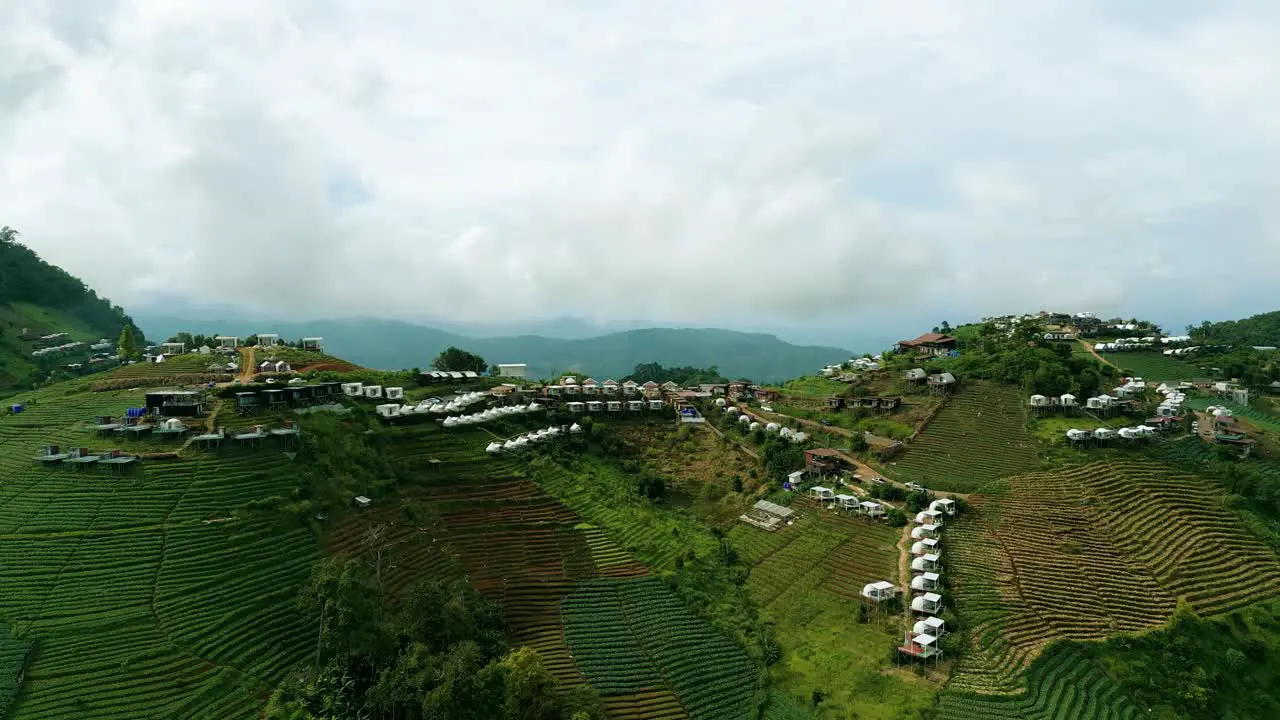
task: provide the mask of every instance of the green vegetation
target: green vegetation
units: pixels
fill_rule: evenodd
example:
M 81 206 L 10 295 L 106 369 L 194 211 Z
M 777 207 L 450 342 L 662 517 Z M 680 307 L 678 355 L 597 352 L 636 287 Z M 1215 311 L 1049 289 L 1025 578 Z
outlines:
M 1210 375 L 1197 365 L 1174 357 L 1164 355 L 1160 350 L 1113 353 L 1104 353 L 1103 357 L 1115 365 L 1128 375 L 1141 377 L 1150 382 L 1157 383 L 1164 381 L 1189 381 L 1193 379 L 1206 378 Z
M 1080 644 L 1056 643 L 1041 655 L 1029 668 L 1026 675 L 1027 690 L 1023 693 L 1002 696 L 980 695 L 949 689 L 940 694 L 935 716 L 939 720 L 1093 720 L 1127 720 L 1146 715 L 1121 686 L 1105 674 L 1099 664 L 1083 652 Z
M 655 362 L 637 364 L 629 374 L 620 380 L 631 380 L 641 384 L 651 381 L 661 384 L 670 381 L 674 382 L 682 387 L 701 384 L 725 384 L 729 380 L 721 375 L 718 368 L 714 365 L 706 369 L 687 366 L 681 367 L 665 367 Z
M 1216 323 L 1204 322 L 1199 326 L 1188 326 L 1187 330 L 1196 344 L 1220 344 L 1238 346 L 1280 346 L 1280 311 L 1274 311 L 1239 320 L 1230 320 Z
M 970 381 L 962 383 L 959 390 L 912 443 L 890 471 L 896 479 L 915 481 L 934 489 L 965 492 L 979 488 L 994 479 L 1033 469 L 1040 464 L 1034 437 L 1027 432 L 1023 397 L 1015 388 L 988 382 Z
M 850 388 L 849 384 L 818 375 L 808 375 L 786 381 L 778 388 L 784 395 L 809 398 L 821 398 L 846 394 Z
M 599 580 L 588 584 L 566 598 L 563 603 L 566 640 L 586 678 L 605 695 L 661 686 L 666 679 L 693 719 L 720 718 L 735 720 L 749 716 L 758 681 L 757 671 L 744 651 L 728 638 L 715 632 L 708 623 L 690 615 L 688 608 L 657 579 Z
M 472 371 L 478 373 L 486 372 L 488 366 L 484 359 L 478 355 L 451 346 L 440 352 L 432 361 L 431 366 L 434 370 L 449 371 Z
M 23 640 L 12 635 L 9 627 L 0 622 L 0 717 L 5 716 L 7 710 L 17 695 L 19 687 L 19 681 L 22 676 L 30 649 L 30 645 Z

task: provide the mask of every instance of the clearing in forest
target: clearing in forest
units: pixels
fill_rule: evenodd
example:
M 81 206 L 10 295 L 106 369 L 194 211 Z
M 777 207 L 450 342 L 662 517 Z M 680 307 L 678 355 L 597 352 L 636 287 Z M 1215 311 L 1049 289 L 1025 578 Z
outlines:
M 671 487 L 667 488 L 666 501 L 669 505 L 689 505 L 699 517 L 706 518 L 710 524 L 720 524 L 736 520 L 747 504 L 743 495 L 734 491 L 734 478 L 738 478 L 747 494 L 759 486 L 758 471 L 754 460 L 706 427 L 689 426 L 674 428 L 669 425 L 619 425 L 614 428 L 627 450 L 630 458 L 640 461 L 665 478 Z
M 1241 519 L 1222 505 L 1221 491 L 1206 480 L 1159 463 L 1134 458 L 1010 477 L 994 497 L 971 498 L 971 512 L 948 528 L 946 559 L 958 612 L 971 630 L 972 650 L 957 664 L 949 688 L 977 693 L 1012 694 L 1022 691 L 1023 671 L 1048 644 L 1060 640 L 1097 640 L 1121 632 L 1136 632 L 1165 624 L 1183 597 L 1200 616 L 1221 613 L 1280 594 L 1280 564 L 1272 551 L 1242 527 Z
M 904 481 L 914 480 L 932 489 L 960 492 L 971 491 L 995 479 L 1035 469 L 1040 463 L 1035 439 L 1026 428 L 1025 401 L 1016 388 L 983 381 L 967 381 L 909 446 L 890 472 L 897 479 Z

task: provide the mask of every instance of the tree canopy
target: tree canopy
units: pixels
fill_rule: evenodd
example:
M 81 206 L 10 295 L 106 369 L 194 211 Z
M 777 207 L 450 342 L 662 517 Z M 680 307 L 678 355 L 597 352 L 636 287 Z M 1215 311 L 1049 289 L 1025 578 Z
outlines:
M 1274 311 L 1239 320 L 1231 320 L 1214 323 L 1206 321 L 1199 326 L 1187 326 L 1188 333 L 1196 344 L 1222 344 L 1242 346 L 1280 346 L 1280 311 Z
M 727 379 L 720 374 L 718 367 L 714 365 L 707 368 L 681 367 L 675 367 L 667 368 L 656 362 L 637 364 L 630 375 L 622 379 L 642 383 L 650 381 L 661 383 L 672 381 L 682 386 L 701 384 L 719 384 L 728 383 Z
M 444 371 L 473 371 L 481 374 L 487 369 L 488 365 L 482 357 L 454 346 L 450 346 L 440 353 L 430 364 L 433 369 Z

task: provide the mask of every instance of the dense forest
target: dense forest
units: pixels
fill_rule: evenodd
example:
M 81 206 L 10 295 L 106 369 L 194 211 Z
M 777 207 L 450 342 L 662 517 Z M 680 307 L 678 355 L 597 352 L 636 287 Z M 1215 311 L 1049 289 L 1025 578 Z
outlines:
M 6 226 L 0 229 L 0 304 L 23 302 L 67 312 L 107 337 L 114 338 L 123 326 L 133 322 L 121 308 L 100 297 L 80 280 L 61 269 L 42 260 L 35 252 L 18 242 L 18 231 Z
M 1190 326 L 1186 328 L 1196 344 L 1221 344 L 1251 346 L 1280 346 L 1280 311 L 1273 311 L 1238 320 L 1230 320 L 1214 323 L 1206 321 L 1199 326 Z
M 682 367 L 665 367 L 656 362 L 637 364 L 631 373 L 621 380 L 629 380 L 642 384 L 650 381 L 661 383 L 672 381 L 683 387 L 700 384 L 723 384 L 729 381 L 723 376 L 716 365 L 705 369 L 686 366 Z

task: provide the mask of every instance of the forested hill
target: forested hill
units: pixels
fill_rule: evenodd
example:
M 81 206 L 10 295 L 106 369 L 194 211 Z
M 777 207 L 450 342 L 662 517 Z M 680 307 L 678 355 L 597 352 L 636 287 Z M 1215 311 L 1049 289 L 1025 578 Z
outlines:
M 531 335 L 473 338 L 432 328 L 391 320 L 332 320 L 301 322 L 267 322 L 238 319 L 194 323 L 181 318 L 139 315 L 138 322 L 148 337 L 164 339 L 181 331 L 233 334 L 244 337 L 259 332 L 275 332 L 288 339 L 322 335 L 326 351 L 366 367 L 389 369 L 429 366 L 434 356 L 451 345 L 481 355 L 489 363 L 527 363 L 532 376 L 547 377 L 559 372 L 576 371 L 601 378 L 622 378 L 643 363 L 657 363 L 667 368 L 715 368 L 726 377 L 746 377 L 762 382 L 772 382 L 811 373 L 828 364 L 846 361 L 851 353 L 841 348 L 791 345 L 770 334 L 747 333 L 718 329 L 687 329 L 655 328 L 613 333 L 590 338 L 564 339 Z
M 1241 346 L 1280 346 L 1280 311 L 1273 311 L 1238 320 L 1231 320 L 1214 323 L 1206 321 L 1199 326 L 1188 327 L 1189 333 L 1197 344 L 1221 344 Z
M 100 338 L 116 339 L 124 325 L 132 322 L 122 309 L 101 298 L 80 280 L 60 268 L 43 261 L 37 254 L 19 242 L 17 232 L 7 226 L 0 229 L 0 391 L 18 385 L 25 385 L 42 377 L 48 366 L 66 364 L 66 357 L 51 357 L 38 361 L 30 354 L 36 346 L 29 338 L 38 334 L 67 333 L 67 340 L 91 342 Z

